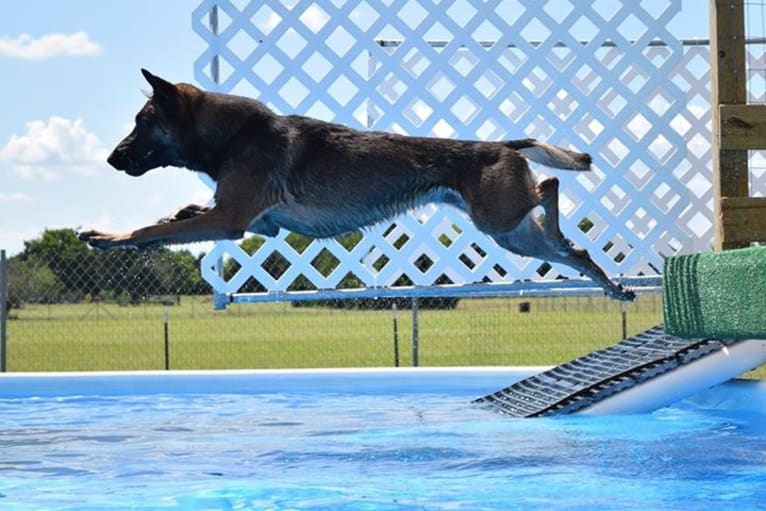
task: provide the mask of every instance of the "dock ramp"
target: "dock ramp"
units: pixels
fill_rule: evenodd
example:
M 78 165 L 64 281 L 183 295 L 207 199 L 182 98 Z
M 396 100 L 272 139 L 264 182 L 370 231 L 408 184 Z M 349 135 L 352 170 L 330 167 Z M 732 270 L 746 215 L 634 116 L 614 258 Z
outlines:
M 513 417 L 537 417 L 557 414 L 580 413 L 641 413 L 654 411 L 735 377 L 766 362 L 766 340 L 688 339 L 668 335 L 660 325 L 604 349 L 596 351 L 513 384 L 492 394 L 476 399 L 476 403 Z

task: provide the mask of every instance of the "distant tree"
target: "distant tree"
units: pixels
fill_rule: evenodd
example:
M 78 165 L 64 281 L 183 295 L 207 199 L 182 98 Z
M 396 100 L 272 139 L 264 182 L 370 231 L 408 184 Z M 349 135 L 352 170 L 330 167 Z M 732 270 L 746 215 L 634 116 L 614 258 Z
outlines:
M 200 276 L 199 261 L 188 251 L 176 252 L 164 247 L 143 252 L 125 249 L 112 250 L 104 252 L 98 252 L 95 271 L 98 275 L 98 289 L 111 292 L 116 296 L 129 296 L 131 303 L 138 303 L 149 297 L 172 295 L 210 293 L 210 288 Z
M 7 275 L 8 279 L 7 286 L 8 298 L 11 303 L 19 305 L 26 303 L 43 303 L 55 301 L 64 294 L 64 287 L 58 279 L 56 275 L 45 263 L 31 259 L 22 260 L 19 256 L 8 259 Z
M 64 229 L 46 229 L 39 239 L 32 240 L 24 242 L 24 250 L 21 255 L 22 258 L 31 258 L 36 257 L 49 263 L 58 263 L 62 261 L 68 261 L 80 257 L 87 257 L 89 250 L 86 244 L 78 239 L 76 231 L 72 229 L 66 228 Z
M 201 294 L 210 292 L 210 286 L 201 278 L 199 260 L 187 250 L 175 251 L 164 248 L 147 254 L 152 256 L 151 264 L 159 279 L 163 294 L 179 295 L 184 294 Z
M 87 293 L 92 291 L 94 284 L 94 276 L 91 271 L 94 257 L 92 251 L 82 242 L 78 239 L 76 231 L 72 229 L 51 229 L 45 230 L 39 239 L 24 242 L 24 249 L 19 256 L 21 261 L 32 261 L 45 264 L 56 276 L 66 291 Z
M 189 294 L 193 295 L 208 294 L 212 292 L 211 286 L 203 279 L 200 269 L 200 263 L 204 254 L 196 256 L 187 250 L 171 251 L 174 262 L 173 273 L 176 284 L 176 294 Z
M 74 229 L 54 229 L 44 231 L 40 238 L 25 242 L 23 252 L 15 257 L 15 270 L 21 281 L 16 285 L 26 297 L 48 288 L 48 300 L 77 300 L 89 295 L 127 296 L 134 304 L 150 296 L 210 293 L 210 287 L 201 277 L 199 269 L 199 259 L 187 251 L 172 251 L 166 248 L 141 252 L 129 249 L 120 249 L 104 251 L 92 249 L 78 239 Z M 31 279 L 26 285 L 22 279 Z

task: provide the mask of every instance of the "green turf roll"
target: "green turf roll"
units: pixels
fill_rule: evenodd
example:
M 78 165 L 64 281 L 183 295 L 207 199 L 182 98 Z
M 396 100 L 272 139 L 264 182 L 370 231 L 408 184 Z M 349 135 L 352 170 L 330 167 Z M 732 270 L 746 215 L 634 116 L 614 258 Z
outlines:
M 757 338 L 766 339 L 766 247 L 750 248 L 672 257 L 665 261 L 663 282 L 664 300 L 664 324 L 667 332 L 680 337 Z

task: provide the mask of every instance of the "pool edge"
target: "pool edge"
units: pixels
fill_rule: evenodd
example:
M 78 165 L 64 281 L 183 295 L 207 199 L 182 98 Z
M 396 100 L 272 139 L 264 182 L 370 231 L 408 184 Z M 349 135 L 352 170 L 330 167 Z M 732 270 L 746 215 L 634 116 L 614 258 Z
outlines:
M 548 368 L 535 366 L 521 367 L 486 366 L 482 367 L 363 368 L 223 370 L 141 371 L 9 373 L 0 374 L 0 398 L 47 397 L 100 395 L 171 394 L 182 392 L 196 394 L 239 393 L 272 393 L 349 392 L 365 394 L 389 393 L 393 388 L 405 393 L 454 392 L 476 394 L 491 392 Z

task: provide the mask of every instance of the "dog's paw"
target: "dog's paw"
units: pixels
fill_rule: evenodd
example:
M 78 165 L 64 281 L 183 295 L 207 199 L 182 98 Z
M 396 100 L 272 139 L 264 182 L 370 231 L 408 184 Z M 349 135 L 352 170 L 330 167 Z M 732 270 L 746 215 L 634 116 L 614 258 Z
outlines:
M 617 285 L 615 289 L 611 289 L 608 293 L 610 297 L 620 301 L 629 302 L 635 301 L 636 297 L 635 293 L 631 290 L 626 288 L 621 285 Z
M 157 221 L 158 224 L 165 224 L 184 220 L 198 216 L 207 212 L 211 209 L 211 207 L 192 204 L 181 208 L 179 208 L 168 216 L 162 218 Z
M 131 246 L 131 244 L 126 242 L 121 236 L 102 232 L 100 231 L 90 230 L 88 231 L 83 231 L 78 234 L 78 239 L 87 243 L 92 247 L 103 250 Z

